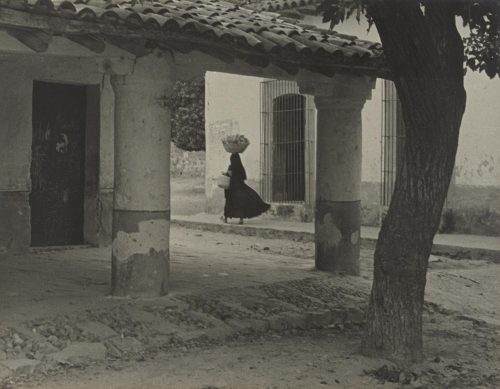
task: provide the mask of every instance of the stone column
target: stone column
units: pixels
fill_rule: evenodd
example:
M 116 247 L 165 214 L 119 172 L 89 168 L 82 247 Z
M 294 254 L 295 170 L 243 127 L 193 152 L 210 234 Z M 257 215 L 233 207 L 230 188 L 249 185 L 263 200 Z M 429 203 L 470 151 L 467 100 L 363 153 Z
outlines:
M 303 91 L 314 95 L 317 113 L 316 190 L 315 213 L 315 261 L 317 269 L 333 272 L 341 272 L 352 275 L 359 275 L 360 237 L 360 201 L 362 149 L 362 126 L 361 113 L 365 102 L 370 96 L 373 83 L 369 78 L 343 75 L 336 75 L 329 84 L 307 84 L 301 87 Z
M 158 296 L 168 293 L 169 264 L 170 188 L 170 113 L 166 106 L 166 97 L 171 94 L 175 77 L 173 63 L 169 58 L 159 53 L 155 53 L 137 60 L 132 74 L 125 76 L 112 76 L 111 81 L 115 95 L 115 123 L 114 202 L 112 230 L 112 294 L 120 296 Z

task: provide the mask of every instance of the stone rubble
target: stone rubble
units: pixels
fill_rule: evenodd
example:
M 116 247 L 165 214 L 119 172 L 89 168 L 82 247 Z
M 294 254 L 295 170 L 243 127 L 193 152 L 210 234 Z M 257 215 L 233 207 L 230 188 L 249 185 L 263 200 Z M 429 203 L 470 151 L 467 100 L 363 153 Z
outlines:
M 21 376 L 30 376 L 38 371 L 46 374 L 52 370 L 86 365 L 96 361 L 113 360 L 143 360 L 148 354 L 175 349 L 187 349 L 191 347 L 209 345 L 249 336 L 257 336 L 270 331 L 276 335 L 312 328 L 331 328 L 337 330 L 363 323 L 364 309 L 367 293 L 338 287 L 329 279 L 310 278 L 300 280 L 281 282 L 254 287 L 232 288 L 201 295 L 185 295 L 163 298 L 161 303 L 138 300 L 123 300 L 109 310 L 89 310 L 81 315 L 44 318 L 25 323 L 21 329 L 0 328 L 0 380 L 6 381 Z

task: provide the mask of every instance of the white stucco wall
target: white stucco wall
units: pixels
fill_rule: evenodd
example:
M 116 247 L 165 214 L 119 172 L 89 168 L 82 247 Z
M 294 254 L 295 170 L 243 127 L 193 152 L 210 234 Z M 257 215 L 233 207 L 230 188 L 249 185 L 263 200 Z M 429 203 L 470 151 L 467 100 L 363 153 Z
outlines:
M 500 79 L 489 80 L 486 75 L 468 71 L 465 78 L 465 84 L 467 92 L 467 106 L 463 119 L 456 161 L 455 185 L 460 185 L 500 187 Z M 259 84 L 262 79 L 224 74 L 207 73 L 207 130 L 211 124 L 230 119 L 239 126 L 241 132 L 251 134 L 253 146 L 243 155 L 250 178 L 259 179 L 259 151 L 258 142 L 260 123 L 259 99 Z M 379 79 L 372 93 L 372 99 L 367 102 L 363 110 L 363 148 L 362 181 L 367 182 L 380 182 L 381 158 L 382 83 Z M 340 32 L 356 36 L 364 40 L 380 41 L 376 28 L 372 27 L 369 31 L 366 22 L 358 23 L 354 20 L 350 20 L 335 29 Z M 320 17 L 306 16 L 304 23 L 328 28 L 328 24 L 322 24 Z
M 251 181 L 260 179 L 260 124 L 261 117 L 260 108 L 260 83 L 265 79 L 253 77 L 247 77 L 223 73 L 207 72 L 206 77 L 206 119 L 207 141 L 207 165 L 206 172 L 207 196 L 211 197 L 218 191 L 214 179 L 219 172 L 227 168 L 229 156 L 225 156 L 218 133 L 230 131 L 243 133 L 249 138 L 252 144 L 242 156 L 243 162 Z M 372 99 L 366 102 L 363 112 L 363 149 L 362 180 L 368 182 L 380 182 L 381 118 L 381 110 L 382 82 L 378 80 L 375 88 L 372 92 Z M 365 35 L 364 39 L 372 39 L 374 34 L 373 30 L 366 36 L 366 29 L 360 27 L 355 30 Z M 308 17 L 304 22 L 311 24 L 318 21 L 318 18 Z
M 489 80 L 486 75 L 473 72 L 469 70 L 465 77 L 465 86 L 467 93 L 467 104 L 462 123 L 456 161 L 455 175 L 451 185 L 446 207 L 453 212 L 456 231 L 463 233 L 472 233 L 494 235 L 500 231 L 500 79 Z M 259 84 L 262 79 L 224 74 L 208 73 L 207 78 L 207 161 L 206 179 L 207 210 L 219 212 L 222 208 L 224 199 L 222 191 L 216 187 L 215 180 L 219 172 L 227 167 L 227 157 L 220 143 L 220 136 L 214 134 L 220 129 L 226 127 L 232 131 L 245 133 L 252 140 L 252 145 L 243 155 L 243 162 L 249 173 L 250 183 L 256 186 L 256 182 L 259 178 L 260 156 L 259 134 L 260 122 L 260 101 Z M 362 116 L 363 125 L 362 136 L 362 214 L 363 224 L 377 224 L 379 220 L 379 205 L 381 173 L 382 96 L 383 80 L 378 80 L 372 92 L 372 97 L 364 106 Z M 376 28 L 372 27 L 368 32 L 366 22 L 358 24 L 354 19 L 336 27 L 337 31 L 369 41 L 380 41 Z M 321 24 L 321 18 L 308 16 L 303 23 L 329 28 L 327 24 Z M 462 28 L 462 34 L 468 33 Z
M 377 79 L 376 86 L 372 91 L 372 98 L 366 102 L 362 112 L 362 124 L 363 128 L 362 133 L 362 182 L 379 182 L 381 165 L 380 155 L 381 151 L 381 136 L 382 88 L 383 81 Z
M 205 178 L 207 201 L 207 207 L 213 209 L 221 209 L 223 202 L 223 194 L 221 189 L 217 187 L 216 180 L 221 171 L 226 171 L 229 165 L 229 155 L 223 148 L 221 140 L 224 136 L 232 134 L 243 134 L 250 140 L 250 147 L 241 155 L 242 161 L 247 173 L 248 184 L 258 190 L 258 182 L 260 175 L 260 85 L 261 78 L 240 76 L 222 73 L 207 72 L 205 78 L 205 87 L 206 157 L 206 171 Z
M 206 120 L 207 142 L 207 186 L 213 186 L 213 175 L 227 168 L 229 156 L 225 153 L 220 140 L 224 133 L 243 133 L 249 138 L 251 145 L 242 155 L 243 162 L 250 180 L 260 180 L 260 128 L 261 124 L 260 99 L 260 84 L 264 79 L 253 77 L 245 77 L 222 73 L 209 72 L 206 76 Z M 381 117 L 381 81 L 377 81 L 377 86 L 373 91 L 371 100 L 367 101 L 363 110 L 363 160 L 362 173 L 363 181 L 379 182 L 380 178 L 380 149 L 381 133 L 380 129 Z
M 260 86 L 261 78 L 241 76 L 223 73 L 210 72 L 206 74 L 206 127 L 210 134 L 218 135 L 242 133 L 250 140 L 250 146 L 242 155 L 242 159 L 245 164 L 248 179 L 258 179 L 260 174 L 259 165 L 260 141 Z M 229 154 L 224 150 L 221 141 L 209 147 L 216 147 L 210 151 L 227 156 L 223 164 L 218 166 L 224 170 L 229 163 Z M 232 122 L 228 126 L 228 121 Z
M 467 104 L 462 123 L 456 160 L 455 185 L 482 186 L 491 186 L 500 187 L 500 81 L 498 77 L 491 80 L 483 73 L 479 73 L 468 70 L 465 77 L 465 86 L 467 93 Z M 380 181 L 380 114 L 382 109 L 381 104 L 381 81 L 373 92 L 372 102 L 366 105 L 363 116 L 364 123 L 363 142 L 363 181 Z M 335 28 L 340 32 L 354 35 L 361 39 L 380 42 L 380 38 L 374 25 L 368 32 L 368 26 L 366 22 L 357 23 L 353 18 Z M 303 22 L 310 24 L 321 25 L 321 19 L 313 16 L 307 16 Z M 459 29 L 464 37 L 468 34 L 466 28 L 462 28 L 459 23 Z M 328 28 L 328 24 L 323 24 L 323 28 Z M 376 135 L 371 128 L 376 128 Z
M 482 186 L 493 186 L 500 187 L 500 78 L 491 80 L 484 74 L 468 71 L 465 78 L 465 86 L 467 93 L 467 103 L 465 112 L 463 117 L 456 160 L 455 177 L 455 183 L 459 185 Z

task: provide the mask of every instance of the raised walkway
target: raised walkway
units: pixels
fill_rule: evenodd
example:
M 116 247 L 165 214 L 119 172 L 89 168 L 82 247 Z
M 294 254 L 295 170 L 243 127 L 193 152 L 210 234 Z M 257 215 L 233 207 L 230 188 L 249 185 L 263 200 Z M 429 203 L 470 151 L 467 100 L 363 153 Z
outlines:
M 238 225 L 236 219 L 228 224 L 223 224 L 218 215 L 202 213 L 194 215 L 173 215 L 172 224 L 182 227 L 207 231 L 229 233 L 250 236 L 257 236 L 270 239 L 287 239 L 304 242 L 314 242 L 314 223 L 278 220 L 267 218 L 261 218 L 246 220 L 244 225 Z M 484 259 L 500 263 L 500 237 L 456 234 L 437 234 L 434 239 L 434 243 L 432 253 L 436 255 L 444 255 L 459 259 Z M 361 232 L 362 244 L 369 247 L 373 246 L 378 239 L 379 227 L 361 226 Z

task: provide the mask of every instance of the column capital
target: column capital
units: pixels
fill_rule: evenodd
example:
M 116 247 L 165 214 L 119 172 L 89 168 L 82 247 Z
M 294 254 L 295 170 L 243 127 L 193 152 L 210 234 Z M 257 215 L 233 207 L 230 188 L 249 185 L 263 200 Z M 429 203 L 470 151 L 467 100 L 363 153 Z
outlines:
M 330 109 L 332 104 L 340 104 L 344 103 L 356 106 L 359 104 L 363 105 L 367 100 L 371 99 L 371 92 L 375 85 L 376 79 L 367 76 L 363 76 L 343 74 L 337 74 L 329 82 L 303 81 L 298 82 L 301 93 L 312 95 L 315 97 L 315 102 L 318 109 Z

